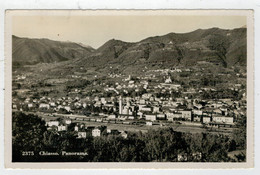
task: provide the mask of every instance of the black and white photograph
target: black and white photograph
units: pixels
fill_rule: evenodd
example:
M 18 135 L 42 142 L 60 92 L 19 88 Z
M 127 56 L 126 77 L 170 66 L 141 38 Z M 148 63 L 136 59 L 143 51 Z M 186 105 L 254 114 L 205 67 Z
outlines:
M 253 109 L 252 88 L 248 89 L 252 82 L 252 66 L 249 47 L 249 23 L 251 12 L 245 10 L 241 12 L 235 10 L 228 13 L 199 11 L 200 13 L 177 11 L 116 11 L 82 11 L 77 15 L 69 10 L 64 13 L 39 13 L 27 11 L 24 15 L 13 13 L 11 16 L 9 42 L 11 59 L 10 64 L 11 83 L 10 115 L 8 120 L 10 124 L 10 159 L 12 163 L 53 163 L 57 162 L 76 163 L 115 163 L 119 162 L 136 163 L 147 163 L 151 168 L 155 165 L 148 163 L 169 163 L 173 166 L 178 163 L 230 163 L 238 166 L 252 161 L 253 128 L 248 128 L 253 119 L 253 112 L 247 109 Z

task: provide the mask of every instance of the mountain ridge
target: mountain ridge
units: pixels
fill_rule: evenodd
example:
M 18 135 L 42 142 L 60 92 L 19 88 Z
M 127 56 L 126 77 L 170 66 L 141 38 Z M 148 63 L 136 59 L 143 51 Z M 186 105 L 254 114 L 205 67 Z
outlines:
M 154 36 L 146 38 L 137 42 L 128 42 L 112 39 L 104 43 L 103 45 L 96 49 L 90 49 L 82 46 L 76 43 L 66 45 L 66 43 L 60 43 L 57 41 L 51 49 L 48 46 L 44 53 L 49 53 L 48 60 L 41 60 L 31 63 L 34 64 L 45 62 L 50 63 L 56 61 L 58 62 L 63 61 L 71 61 L 71 65 L 78 66 L 84 66 L 88 67 L 95 66 L 99 66 L 104 67 L 104 65 L 112 64 L 125 65 L 143 64 L 152 65 L 158 64 L 166 66 L 169 65 L 173 66 L 178 65 L 188 66 L 193 65 L 200 61 L 207 61 L 216 64 L 224 65 L 224 67 L 236 65 L 246 66 L 246 28 L 242 27 L 243 28 L 229 29 L 212 28 L 208 29 L 198 29 L 194 31 L 186 33 L 173 33 L 173 32 L 160 36 Z M 37 57 L 37 49 L 33 50 L 33 46 L 29 53 Z M 17 61 L 17 55 L 15 55 L 15 49 L 13 49 L 13 60 Z M 14 46 L 16 42 L 13 42 L 13 48 L 19 48 L 18 46 Z M 78 58 L 75 63 L 73 62 L 74 58 Z M 14 36 L 12 40 L 18 40 Z M 47 41 L 40 39 L 43 43 Z M 54 59 L 50 60 L 53 55 L 54 55 Z M 41 51 L 39 55 L 44 55 Z M 70 54 L 74 51 L 74 55 Z
M 85 54 L 87 54 L 93 52 L 93 48 L 87 48 L 80 45 L 81 44 L 65 41 L 56 41 L 45 38 L 38 39 L 24 38 L 13 35 L 12 38 L 12 54 L 13 64 L 16 65 L 33 65 L 39 63 L 49 63 L 56 62 L 65 61 L 76 58 L 77 57 L 81 57 Z

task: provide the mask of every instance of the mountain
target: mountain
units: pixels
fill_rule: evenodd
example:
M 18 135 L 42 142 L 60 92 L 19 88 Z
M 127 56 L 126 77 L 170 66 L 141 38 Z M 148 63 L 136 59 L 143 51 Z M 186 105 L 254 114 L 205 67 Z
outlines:
M 76 58 L 80 58 L 87 54 L 93 53 L 94 49 L 90 47 L 85 47 L 79 44 L 71 42 L 67 42 L 55 41 L 47 39 L 37 39 L 21 38 L 16 36 L 12 36 L 12 53 L 13 65 L 27 65 L 27 64 L 31 65 L 39 63 L 48 63 L 64 61 L 69 60 Z
M 144 67 L 161 67 L 184 66 L 190 66 L 195 65 L 200 62 L 207 62 L 225 67 L 233 66 L 235 65 L 246 66 L 247 59 L 246 55 L 247 51 L 247 39 L 246 35 L 247 29 L 243 27 L 231 30 L 227 30 L 216 28 L 204 29 L 200 29 L 187 33 L 171 33 L 161 36 L 155 36 L 144 39 L 138 42 L 128 42 L 112 39 L 103 44 L 102 46 L 95 50 L 88 47 L 84 47 L 80 44 L 53 41 L 46 39 L 30 39 L 13 37 L 13 60 L 22 64 L 33 64 L 41 62 L 50 62 L 69 60 L 67 68 L 62 64 L 62 69 L 72 71 L 77 70 L 81 67 L 85 67 L 86 69 L 94 67 L 105 70 L 107 66 L 119 69 L 122 71 L 136 71 L 140 70 Z
M 208 62 L 215 64 L 222 65 L 225 67 L 236 65 L 246 66 L 246 40 L 246 28 L 239 28 L 231 30 L 225 30 L 217 28 L 212 28 L 210 29 L 200 29 L 187 33 L 171 33 L 161 36 L 156 36 L 147 38 L 138 42 L 132 43 L 111 39 L 87 57 L 85 57 L 77 63 L 80 65 L 89 66 L 99 66 L 104 67 L 104 65 L 112 64 L 119 65 L 124 68 L 130 65 L 133 67 L 142 65 L 145 66 L 158 66 L 162 67 L 177 66 L 189 66 L 194 65 L 201 61 Z

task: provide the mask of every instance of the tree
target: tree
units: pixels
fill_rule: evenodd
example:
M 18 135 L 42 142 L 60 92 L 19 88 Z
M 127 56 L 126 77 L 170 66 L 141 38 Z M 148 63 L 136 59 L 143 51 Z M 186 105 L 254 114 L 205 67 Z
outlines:
M 30 157 L 26 157 L 22 156 L 22 151 L 34 151 L 35 153 L 41 150 L 43 146 L 42 139 L 43 141 L 43 135 L 46 130 L 45 122 L 42 119 L 35 115 L 29 114 L 27 115 L 23 113 L 19 112 L 13 112 L 12 117 L 12 134 L 13 138 L 12 142 L 13 152 L 13 161 L 22 161 L 28 159 L 26 158 L 30 159 Z M 34 158 L 38 157 L 37 156 L 36 154 L 33 158 Z
M 228 51 L 228 49 L 230 45 L 230 41 L 222 36 L 218 34 L 216 34 L 214 35 L 209 40 L 209 44 L 208 46 L 210 49 L 215 51 L 215 53 L 222 62 L 223 66 L 226 67 L 227 67 L 227 56 L 226 58 Z
M 176 49 L 178 55 L 177 58 L 179 65 L 181 61 L 184 57 L 184 49 L 180 46 L 175 45 L 175 49 Z
M 246 140 L 247 136 L 246 131 L 247 121 L 247 117 L 245 116 L 240 116 L 237 120 L 237 125 L 236 123 L 237 128 L 234 129 L 232 136 L 234 140 L 236 143 L 236 147 L 240 149 L 246 149 Z

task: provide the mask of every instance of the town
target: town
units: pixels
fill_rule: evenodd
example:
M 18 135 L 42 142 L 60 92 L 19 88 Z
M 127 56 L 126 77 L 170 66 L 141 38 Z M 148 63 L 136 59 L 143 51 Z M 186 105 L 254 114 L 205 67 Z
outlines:
M 51 87 L 47 95 L 40 95 L 29 88 L 23 87 L 29 84 L 33 87 L 33 81 L 28 84 L 27 79 L 33 80 L 33 78 L 26 78 L 33 75 L 15 75 L 13 83 L 13 110 L 32 113 L 36 113 L 44 119 L 49 130 L 60 132 L 65 132 L 69 128 L 76 132 L 78 138 L 86 138 L 87 134 L 97 137 L 103 135 L 120 135 L 126 139 L 128 131 L 140 131 L 144 132 L 148 129 L 169 126 L 175 126 L 185 132 L 191 132 L 193 128 L 207 128 L 207 131 L 211 131 L 228 133 L 232 128 L 236 127 L 236 121 L 241 117 L 246 116 L 246 92 L 245 81 L 246 73 L 242 70 L 238 70 L 234 71 L 230 70 L 216 73 L 208 72 L 213 67 L 211 63 L 201 62 L 196 67 L 186 68 L 156 69 L 144 69 L 142 76 L 109 72 L 103 81 L 97 81 L 103 77 L 94 76 L 94 79 L 88 81 L 84 74 L 75 73 L 74 75 L 68 75 L 68 79 L 83 82 L 88 82 L 81 85 L 67 85 L 66 89 L 67 95 L 52 95 L 54 87 L 60 84 L 59 82 L 50 83 L 51 79 L 43 81 L 48 83 L 42 84 L 42 88 Z M 230 81 L 224 81 L 226 77 L 230 77 Z M 206 130 L 198 130 L 195 132 L 202 132 Z M 209 77 L 207 80 L 205 74 Z

